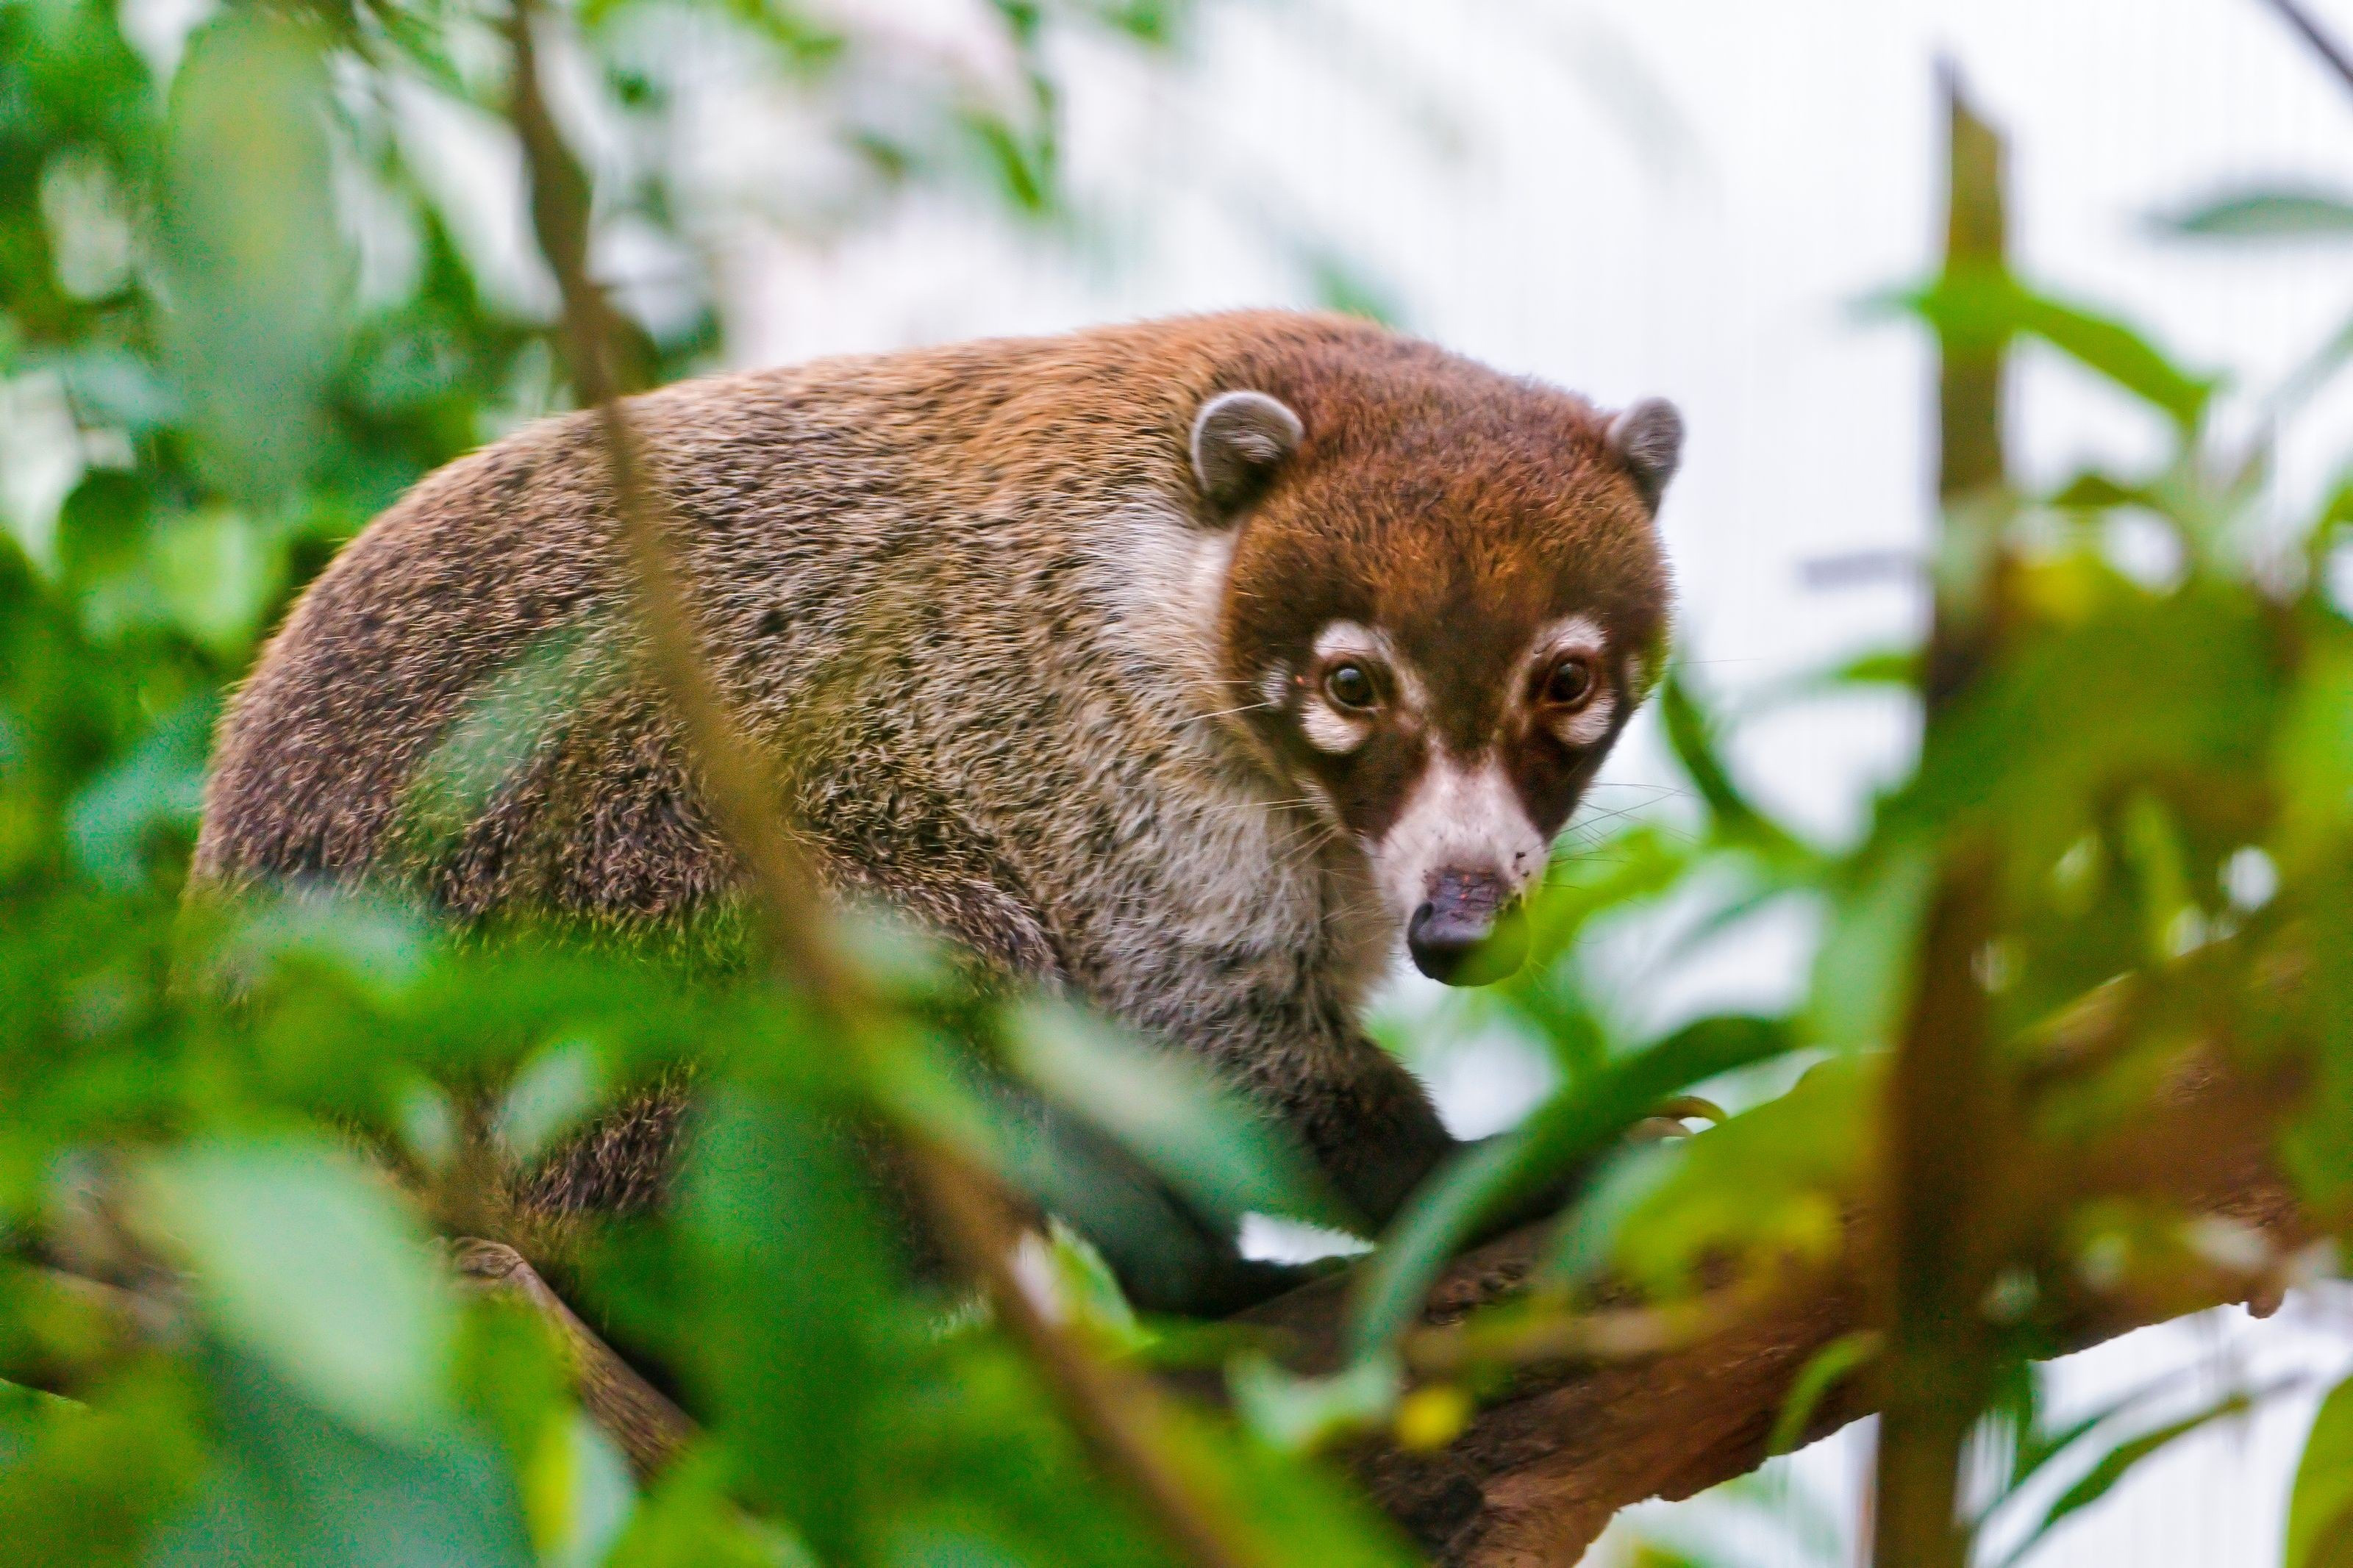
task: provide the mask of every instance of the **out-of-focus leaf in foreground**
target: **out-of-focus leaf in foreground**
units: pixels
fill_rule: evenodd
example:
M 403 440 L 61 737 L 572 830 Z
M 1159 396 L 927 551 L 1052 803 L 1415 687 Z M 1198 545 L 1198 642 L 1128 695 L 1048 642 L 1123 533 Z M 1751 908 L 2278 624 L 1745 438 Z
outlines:
M 1132 1038 L 1063 1005 L 1041 1004 L 1021 1009 L 1011 1022 L 1008 1051 L 1016 1069 L 1052 1098 L 1104 1128 L 1200 1206 L 1205 1214 L 1230 1221 L 1251 1210 L 1345 1228 L 1353 1222 L 1322 1188 L 1293 1142 L 1193 1062 L 1149 1049 Z
M 817 1121 L 806 1109 L 737 1091 L 723 1094 L 706 1114 L 681 1197 L 681 1219 L 695 1284 L 692 1325 L 681 1336 L 708 1405 L 740 1461 L 737 1485 L 796 1529 L 822 1561 L 856 1556 L 862 1524 L 884 1474 L 873 1460 L 880 1402 L 892 1379 L 893 1289 L 873 1215 L 860 1195 L 864 1184 L 839 1133 Z
M 208 1318 L 219 1331 L 353 1429 L 389 1439 L 420 1441 L 447 1428 L 447 1386 L 456 1308 L 433 1273 L 430 1249 L 411 1217 L 381 1182 L 322 1143 L 290 1140 L 211 1141 L 157 1157 L 138 1177 L 133 1200 L 134 1222 L 153 1243 L 185 1264 Z
M 2283 1561 L 2284 1568 L 2338 1568 L 2353 1560 L 2353 1379 L 2334 1387 L 2320 1405 L 2302 1452 L 2290 1497 Z
M 452 1428 L 417 1442 L 392 1442 L 352 1428 L 318 1409 L 267 1365 L 224 1352 L 209 1358 L 219 1435 L 218 1463 L 192 1514 L 164 1529 L 147 1560 L 157 1568 L 526 1568 L 539 1561 L 525 1532 L 511 1484 L 487 1443 Z
M 1885 1058 L 1862 1054 L 1835 1058 L 1810 1069 L 1790 1091 L 1669 1148 L 1670 1171 L 1623 1219 L 1617 1230 L 1613 1258 L 1630 1277 L 1660 1293 L 1689 1289 L 1698 1266 L 1708 1258 L 1736 1258 L 1751 1268 L 1820 1264 L 1841 1247 L 1844 1210 L 1866 1191 L 1873 1155 L 1866 1142 Z
M 2156 220 L 2159 231 L 2188 237 L 2233 239 L 2353 238 L 2353 200 L 2338 195 L 2307 191 L 2268 190 L 2245 192 L 2220 197 Z
M 1702 1019 L 1607 1066 L 1556 1095 L 1518 1129 L 1472 1147 L 1417 1194 L 1368 1265 L 1356 1296 L 1350 1328 L 1351 1353 L 1361 1356 L 1383 1351 L 1409 1325 L 1430 1285 L 1447 1259 L 1488 1217 L 1530 1198 L 1602 1152 L 1608 1142 L 1670 1096 L 1717 1076 L 1786 1053 L 1797 1042 L 1786 1020 L 1728 1016 Z
M 290 12 L 240 5 L 224 12 L 193 35 L 174 83 L 156 225 L 157 263 L 169 308 L 166 321 L 170 364 L 189 401 L 201 447 L 216 483 L 259 502 L 272 500 L 301 477 L 317 451 L 322 395 L 332 366 L 350 271 L 346 247 L 335 212 L 328 121 L 329 72 L 323 36 Z

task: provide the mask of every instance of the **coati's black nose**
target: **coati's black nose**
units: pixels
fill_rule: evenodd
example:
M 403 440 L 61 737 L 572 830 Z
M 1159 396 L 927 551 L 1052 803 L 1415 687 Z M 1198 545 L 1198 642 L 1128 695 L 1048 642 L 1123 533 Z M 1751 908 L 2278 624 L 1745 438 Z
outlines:
M 1501 878 L 1492 873 L 1442 872 L 1430 897 L 1415 910 L 1407 927 L 1408 947 L 1417 967 L 1429 977 L 1457 986 L 1492 984 L 1515 972 L 1526 956 L 1528 943 L 1525 924 L 1507 906 L 1506 889 Z

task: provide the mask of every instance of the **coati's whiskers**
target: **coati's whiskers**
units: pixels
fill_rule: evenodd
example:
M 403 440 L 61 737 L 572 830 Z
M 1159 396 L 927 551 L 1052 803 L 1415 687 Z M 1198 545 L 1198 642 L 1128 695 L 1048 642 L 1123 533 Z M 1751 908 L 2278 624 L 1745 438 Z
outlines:
M 1326 825 L 1319 825 L 1313 832 L 1303 837 L 1302 842 L 1289 853 L 1278 854 L 1275 863 L 1278 868 L 1287 869 L 1293 868 L 1313 858 L 1341 836 L 1341 828 Z
M 1192 715 L 1181 721 L 1188 723 L 1263 710 L 1277 708 L 1280 704 L 1265 701 L 1257 701 L 1205 713 Z
M 1572 825 L 1572 831 L 1590 832 L 1599 826 L 1640 814 L 1647 809 L 1651 803 L 1645 802 L 1583 817 Z
M 1286 799 L 1262 800 L 1255 798 L 1205 802 L 1189 805 L 1187 809 L 1195 814 L 1219 817 L 1233 816 L 1254 816 L 1319 804 L 1314 796 L 1303 795 Z

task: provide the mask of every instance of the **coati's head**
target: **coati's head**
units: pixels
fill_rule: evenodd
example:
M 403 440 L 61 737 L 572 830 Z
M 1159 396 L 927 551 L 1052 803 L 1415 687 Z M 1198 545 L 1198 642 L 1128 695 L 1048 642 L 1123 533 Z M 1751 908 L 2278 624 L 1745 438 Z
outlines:
M 1384 339 L 1372 364 L 1271 366 L 1258 384 L 1220 392 L 1200 405 L 1190 432 L 1193 466 L 1206 505 L 1234 531 L 1220 608 L 1220 655 L 1234 706 L 1290 786 L 1360 844 L 1419 969 L 1440 981 L 1482 984 L 1517 968 L 1526 943 L 1513 912 L 1662 662 L 1670 590 L 1652 519 L 1679 458 L 1683 422 L 1671 404 L 1651 399 L 1609 418 L 1574 396 L 1506 377 L 1405 340 Z

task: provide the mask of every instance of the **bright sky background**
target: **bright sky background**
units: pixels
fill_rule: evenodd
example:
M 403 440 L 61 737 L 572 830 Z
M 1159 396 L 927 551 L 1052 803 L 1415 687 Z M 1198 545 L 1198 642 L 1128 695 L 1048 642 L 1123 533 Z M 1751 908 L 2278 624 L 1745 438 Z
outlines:
M 2153 237 L 2147 216 L 2243 184 L 2292 181 L 2353 192 L 2353 100 L 2256 0 L 1605 0 L 1585 5 L 1529 0 L 1325 2 L 1224 8 L 1182 75 L 1142 72 L 1109 57 L 1075 74 L 1071 146 L 1096 226 L 1082 250 L 1015 238 L 948 199 L 923 204 L 844 246 L 760 239 L 733 257 L 735 353 L 749 363 L 1233 304 L 1309 301 L 1314 255 L 1345 254 L 1411 328 L 1471 354 L 1619 403 L 1656 391 L 1678 399 L 1692 425 L 1687 463 L 1662 515 L 1681 584 L 1683 647 L 1727 698 L 1915 629 L 1923 606 L 1900 584 L 1810 590 L 1800 563 L 1825 554 L 1917 545 L 1927 530 L 1926 357 L 1915 332 L 1860 317 L 1855 302 L 1925 267 L 1938 202 L 1936 59 L 1947 55 L 2012 143 L 2015 247 L 2023 271 L 2054 291 L 2122 311 L 2187 361 L 2262 390 L 2353 313 L 2353 247 L 2220 250 Z M 2276 1562 L 2283 1498 L 2311 1396 L 2153 1464 L 2037 1556 L 2040 1563 L 2252 1565 Z M 1901 768 L 1912 741 L 1908 718 L 1894 707 L 1852 704 L 1752 726 L 1736 751 L 1757 789 L 1817 832 L 1852 831 L 1873 785 Z M 2063 1364 L 2060 1396 L 2088 1404 L 2190 1356 L 2331 1373 L 2352 1344 L 2322 1331 L 2347 1303 L 2297 1300 L 2268 1325 L 2229 1315 L 2143 1333 Z M 2093 457 L 2123 465 L 2155 449 L 2152 421 L 2063 365 L 2030 359 L 2015 387 L 2025 469 L 2047 477 Z M 1665 1006 L 1785 994 L 1796 982 L 1805 933 L 1796 927 L 1755 934 Z M 2353 386 L 2338 386 L 2288 442 L 2286 491 L 2306 499 L 2353 447 Z M 1440 1086 L 1461 1121 L 1491 1125 L 1534 1088 L 1529 1073 L 1493 1053 L 1444 1066 Z M 1798 1483 L 1849 1519 L 1866 1448 L 1850 1435 L 1800 1458 Z M 1624 805 L 1665 775 L 1652 738 L 1639 734 L 1608 772 Z M 1744 1563 L 1817 1562 L 1735 1524 Z M 957 4 L 915 7 L 937 38 L 967 37 Z M 2317 0 L 2317 11 L 2353 41 L 2353 0 Z M 2243 433 L 2250 397 L 2240 395 L 2223 428 Z

